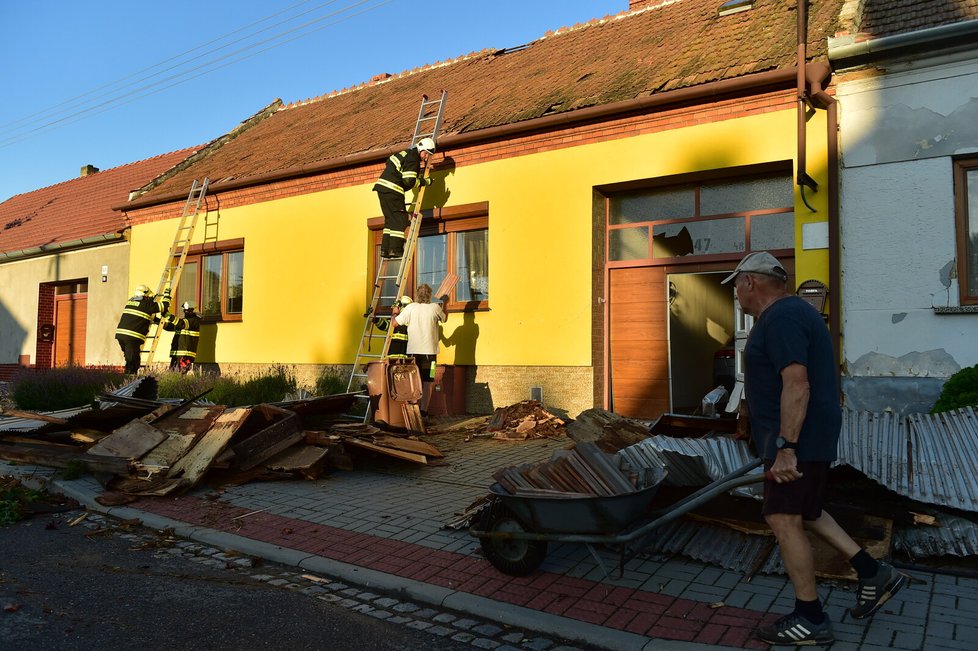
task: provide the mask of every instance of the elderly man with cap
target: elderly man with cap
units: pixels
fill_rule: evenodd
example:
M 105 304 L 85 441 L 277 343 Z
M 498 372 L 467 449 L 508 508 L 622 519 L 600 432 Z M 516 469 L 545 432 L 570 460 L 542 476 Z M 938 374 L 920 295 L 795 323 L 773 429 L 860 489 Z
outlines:
M 423 171 L 435 149 L 435 141 L 427 136 L 410 148 L 390 156 L 380 177 L 372 188 L 377 193 L 384 220 L 384 227 L 380 254 L 384 258 L 399 258 L 403 256 L 406 229 L 409 222 L 409 217 L 406 209 L 405 194 L 417 186 L 430 184 L 430 180 Z
M 161 297 L 156 297 L 147 285 L 141 284 L 135 288 L 132 296 L 125 305 L 116 330 L 115 336 L 121 347 L 125 360 L 125 373 L 132 376 L 138 372 L 141 364 L 141 348 L 147 337 L 150 326 L 156 316 L 167 312 L 170 302 L 170 289 L 167 285 Z
M 836 361 L 830 336 L 821 316 L 809 303 L 787 291 L 788 274 L 779 261 L 766 251 L 747 254 L 723 283 L 732 282 L 743 311 L 755 318 L 744 352 L 745 390 L 753 440 L 769 473 L 764 485 L 763 516 L 776 536 L 787 573 L 795 591 L 795 611 L 757 630 L 758 637 L 767 643 L 797 645 L 830 644 L 834 639 L 831 623 L 823 609 L 817 593 L 813 551 L 805 531 L 812 531 L 842 553 L 856 571 L 859 581 L 855 605 L 849 612 L 854 619 L 869 617 L 908 582 L 908 577 L 887 564 L 875 560 L 850 537 L 823 507 L 830 463 L 836 459 L 841 422 L 840 402 L 836 385 Z

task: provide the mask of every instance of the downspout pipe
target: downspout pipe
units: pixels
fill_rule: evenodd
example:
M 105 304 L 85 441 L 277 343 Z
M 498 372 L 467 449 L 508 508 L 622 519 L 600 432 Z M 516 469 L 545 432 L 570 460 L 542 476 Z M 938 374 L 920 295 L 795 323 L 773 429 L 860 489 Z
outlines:
M 793 82 L 797 83 L 798 71 L 793 67 L 728 79 L 693 87 L 664 92 L 600 106 L 592 107 L 459 134 L 447 135 L 439 138 L 439 149 L 455 149 L 483 142 L 507 138 L 564 127 L 574 124 L 634 113 L 641 113 L 671 105 L 695 102 L 767 88 L 784 88 Z M 380 162 L 406 147 L 407 142 L 393 147 L 350 155 L 282 170 L 211 184 L 208 189 L 210 194 Z M 112 206 L 113 210 L 126 211 L 186 200 L 186 192 L 181 191 L 142 198 Z M 816 64 L 808 64 L 802 67 L 807 71 Z
M 841 233 L 839 187 L 839 167 L 840 163 L 838 117 L 838 101 L 824 90 L 822 83 L 828 83 L 829 76 L 813 75 L 810 79 L 810 96 L 815 106 L 827 110 L 827 149 L 829 260 L 829 326 L 836 361 L 836 372 L 837 390 L 841 392 L 842 333 L 841 326 Z
M 796 84 L 797 98 L 797 153 L 798 167 L 796 180 L 802 201 L 811 212 L 816 212 L 808 202 L 805 195 L 805 187 L 810 188 L 813 192 L 818 192 L 818 184 L 807 172 L 807 149 L 806 130 L 808 101 L 808 86 L 806 77 L 807 41 L 807 0 L 797 0 L 797 24 L 796 28 L 797 48 Z

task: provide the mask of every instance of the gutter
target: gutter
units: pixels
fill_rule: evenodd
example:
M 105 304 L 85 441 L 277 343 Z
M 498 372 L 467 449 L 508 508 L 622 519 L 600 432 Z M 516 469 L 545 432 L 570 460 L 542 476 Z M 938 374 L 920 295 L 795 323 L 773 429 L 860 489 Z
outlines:
M 0 261 L 12 261 L 47 255 L 52 253 L 89 248 L 107 243 L 112 243 L 125 240 L 123 232 L 114 232 L 63 242 L 53 243 L 10 252 L 0 252 Z
M 938 41 L 970 38 L 971 45 L 978 34 L 978 18 L 965 21 L 890 36 L 856 42 L 857 35 L 828 38 L 828 59 L 834 63 L 874 55 L 881 55 L 903 49 L 931 45 Z
M 688 88 L 684 88 L 619 102 L 536 118 L 516 123 L 481 129 L 470 133 L 454 134 L 439 138 L 439 148 L 444 150 L 496 139 L 501 139 L 608 117 L 643 112 L 668 105 L 719 97 L 767 87 L 790 87 L 797 83 L 798 69 L 794 67 L 759 73 Z M 211 194 L 367 164 L 378 163 L 403 149 L 407 145 L 402 145 L 350 155 L 291 168 L 223 182 L 210 183 L 209 189 Z M 152 197 L 142 198 L 112 206 L 112 210 L 125 211 L 186 200 L 186 193 L 181 191 Z M 810 78 L 826 68 L 825 63 L 805 65 L 805 76 Z

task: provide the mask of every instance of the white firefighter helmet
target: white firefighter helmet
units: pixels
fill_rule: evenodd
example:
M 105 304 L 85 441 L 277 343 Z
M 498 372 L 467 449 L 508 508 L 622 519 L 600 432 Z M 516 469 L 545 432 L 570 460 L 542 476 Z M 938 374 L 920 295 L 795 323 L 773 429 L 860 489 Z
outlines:
M 134 288 L 133 293 L 135 295 L 142 296 L 150 294 L 151 292 L 150 288 L 144 284 L 139 284 Z
M 192 301 L 185 301 L 182 305 L 182 309 L 186 310 L 191 311 L 195 310 L 195 303 Z
M 412 299 L 408 296 L 404 295 L 406 296 L 402 296 L 399 300 L 399 304 L 402 306 L 406 306 L 412 303 Z
M 416 148 L 420 151 L 424 151 L 430 153 L 435 153 L 435 142 L 431 137 L 427 137 L 422 139 L 416 144 Z

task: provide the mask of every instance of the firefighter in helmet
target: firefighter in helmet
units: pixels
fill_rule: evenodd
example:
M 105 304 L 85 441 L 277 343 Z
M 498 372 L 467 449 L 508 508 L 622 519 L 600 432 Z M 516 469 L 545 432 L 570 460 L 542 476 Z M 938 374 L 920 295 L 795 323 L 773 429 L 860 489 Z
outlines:
M 173 332 L 170 351 L 170 370 L 186 374 L 192 367 L 196 357 L 199 339 L 201 319 L 195 310 L 195 304 L 191 301 L 186 301 L 181 305 L 184 313 L 183 318 L 177 318 L 171 314 L 167 314 L 163 320 L 163 329 Z
M 384 219 L 384 228 L 380 254 L 384 258 L 399 258 L 403 256 L 405 233 L 409 220 L 405 202 L 405 193 L 418 186 L 430 184 L 430 178 L 424 177 L 423 170 L 427 165 L 429 158 L 435 151 L 435 141 L 430 137 L 422 139 L 413 147 L 390 156 L 381 175 L 372 188 L 377 194 Z

